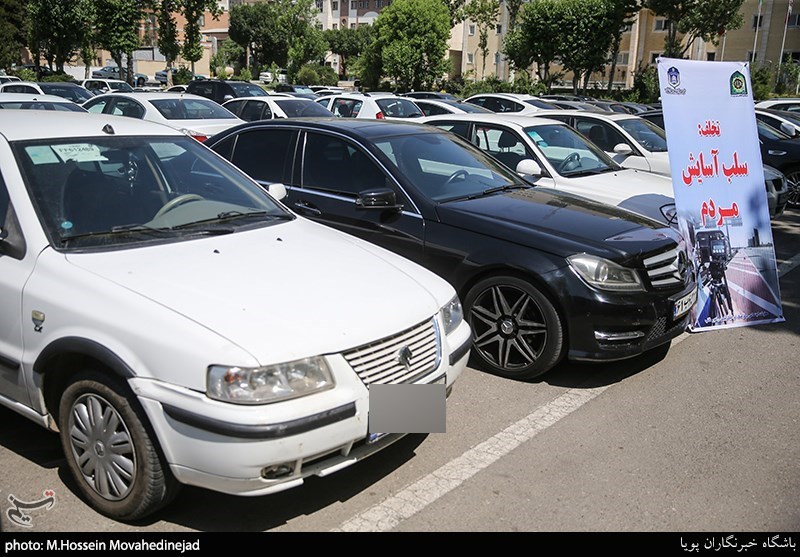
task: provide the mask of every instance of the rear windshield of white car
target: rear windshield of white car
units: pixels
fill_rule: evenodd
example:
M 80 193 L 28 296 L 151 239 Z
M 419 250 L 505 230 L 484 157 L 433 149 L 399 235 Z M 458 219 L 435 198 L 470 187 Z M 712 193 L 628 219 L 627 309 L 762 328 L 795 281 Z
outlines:
M 81 103 L 89 99 L 93 98 L 93 95 L 84 88 L 77 86 L 71 86 L 53 83 L 41 83 L 40 86 L 45 94 L 56 95 L 70 100 L 74 102 Z
M 308 117 L 323 116 L 332 117 L 333 113 L 326 108 L 316 103 L 309 100 L 289 99 L 282 99 L 274 101 L 288 117 Z
M 109 82 L 108 85 L 112 90 L 124 92 L 134 92 L 133 88 L 126 82 Z
M 111 249 L 153 243 L 173 242 L 203 236 L 231 234 L 240 230 L 266 226 L 294 218 L 250 178 L 192 138 L 180 135 L 150 137 L 142 136 L 83 137 L 16 142 L 12 146 L 31 199 L 50 243 L 56 250 Z
M 400 98 L 392 98 L 388 99 L 379 99 L 376 101 L 382 112 L 386 117 L 403 118 L 409 118 L 422 117 L 423 113 L 415 103 L 409 100 Z
M 197 99 L 176 99 L 170 99 L 150 100 L 150 103 L 168 120 L 223 119 L 233 119 L 237 117 L 226 109 L 214 101 Z

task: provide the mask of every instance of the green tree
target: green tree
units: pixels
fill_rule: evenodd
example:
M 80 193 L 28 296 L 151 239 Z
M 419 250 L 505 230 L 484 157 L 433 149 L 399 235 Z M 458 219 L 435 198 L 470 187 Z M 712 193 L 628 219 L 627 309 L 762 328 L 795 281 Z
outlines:
M 450 63 L 445 57 L 450 34 L 450 16 L 447 8 L 441 0 L 396 0 L 383 10 L 376 20 L 374 26 L 375 42 L 365 55 L 365 75 L 362 75 L 362 83 L 376 83 L 378 78 L 383 74 L 395 79 L 400 89 L 417 89 L 430 87 L 450 69 Z
M 324 38 L 323 32 L 315 27 L 313 23 L 316 12 L 314 0 L 277 0 L 280 7 L 280 26 L 288 31 L 287 40 L 288 45 L 287 52 L 287 77 L 292 80 L 300 68 L 309 62 L 317 62 L 322 63 L 327 49 L 327 43 Z
M 613 34 L 617 23 L 614 18 L 611 3 L 607 0 L 561 0 L 563 4 L 562 20 L 559 26 L 563 35 L 559 56 L 564 70 L 573 72 L 573 92 L 578 93 L 580 81 L 583 80 L 583 93 L 587 90 L 589 78 L 593 72 L 602 70 L 608 59 Z
M 173 86 L 173 64 L 180 54 L 181 48 L 178 42 L 178 34 L 177 23 L 174 15 L 179 9 L 178 0 L 155 0 L 154 7 L 158 29 L 158 36 L 157 43 L 160 53 L 165 57 L 167 72 L 167 86 Z
M 551 73 L 551 65 L 556 62 L 562 49 L 562 42 L 564 35 L 561 30 L 563 5 L 561 0 L 539 0 L 524 4 L 520 12 L 518 25 L 507 34 L 503 47 L 504 52 L 516 69 L 524 71 L 535 63 L 538 78 L 549 90 L 553 82 L 562 77 L 561 73 Z
M 476 24 L 479 37 L 478 49 L 482 55 L 482 64 L 481 79 L 485 78 L 485 71 L 486 59 L 489 53 L 488 44 L 488 39 L 489 31 L 495 27 L 499 16 L 500 10 L 499 0 L 470 0 L 464 9 L 465 17 Z
M 91 3 L 87 0 L 29 0 L 27 7 L 27 15 L 30 27 L 30 36 L 35 58 L 42 56 L 48 60 L 55 71 L 63 73 L 65 65 L 81 47 L 84 37 L 91 28 Z
M 450 15 L 450 25 L 451 29 L 464 20 L 464 5 L 466 0 L 443 0 L 447 7 Z M 520 1 L 522 0 L 515 0 Z
M 193 73 L 195 72 L 195 63 L 202 58 L 203 52 L 203 48 L 201 44 L 201 19 L 208 12 L 216 21 L 222 12 L 217 0 L 176 0 L 180 11 L 186 21 L 184 28 L 184 39 L 181 51 L 183 58 L 190 62 L 190 68 Z
M 22 0 L 4 0 L 0 5 L 0 68 L 8 68 L 19 61 L 21 48 L 26 44 L 25 30 L 26 18 L 26 14 L 25 5 Z
M 340 57 L 341 63 L 339 67 L 342 78 L 346 79 L 348 72 L 348 63 L 349 59 L 355 58 L 364 52 L 372 42 L 373 38 L 372 31 L 373 27 L 365 24 L 354 29 L 345 28 L 339 29 L 331 29 L 323 31 L 324 37 L 328 45 L 328 49 L 334 54 Z
M 127 66 L 126 79 L 130 84 L 134 85 L 133 64 L 133 52 L 139 45 L 138 29 L 142 18 L 142 3 L 138 0 L 96 0 L 94 5 L 96 16 L 96 30 L 99 46 L 109 51 L 117 66 L 122 70 L 123 66 L 122 62 L 123 56 L 127 56 Z
M 526 0 L 505 0 L 506 9 L 508 14 L 508 30 L 515 29 L 518 16 L 523 4 Z
M 644 0 L 644 7 L 648 8 L 659 16 L 665 17 L 667 21 L 667 34 L 665 40 L 664 56 L 672 58 L 682 58 L 691 46 L 695 40 L 707 41 L 716 46 L 725 30 L 739 29 L 743 22 L 743 17 L 739 12 L 745 0 L 684 0 L 677 2 L 673 0 Z
M 607 90 L 608 93 L 612 93 L 614 76 L 616 71 L 617 58 L 621 48 L 622 36 L 627 27 L 632 24 L 636 14 L 641 8 L 641 0 L 612 0 L 612 24 L 613 32 L 610 53 L 609 57 L 611 65 L 609 75 Z

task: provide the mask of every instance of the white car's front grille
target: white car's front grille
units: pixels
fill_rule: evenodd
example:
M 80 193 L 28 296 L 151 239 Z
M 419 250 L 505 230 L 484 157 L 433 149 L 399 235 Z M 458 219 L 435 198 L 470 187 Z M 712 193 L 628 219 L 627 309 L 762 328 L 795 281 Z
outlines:
M 366 385 L 373 384 L 410 383 L 438 368 L 441 355 L 439 334 L 433 318 L 401 333 L 356 348 L 344 353 L 345 358 Z

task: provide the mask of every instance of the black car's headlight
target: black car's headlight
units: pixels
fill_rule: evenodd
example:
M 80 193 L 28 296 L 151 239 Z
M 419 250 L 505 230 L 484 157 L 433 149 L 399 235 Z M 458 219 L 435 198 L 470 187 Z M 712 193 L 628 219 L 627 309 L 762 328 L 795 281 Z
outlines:
M 592 286 L 600 289 L 614 291 L 644 291 L 644 287 L 635 270 L 625 267 L 606 259 L 586 254 L 577 254 L 567 257 L 567 260 L 574 271 L 585 281 Z

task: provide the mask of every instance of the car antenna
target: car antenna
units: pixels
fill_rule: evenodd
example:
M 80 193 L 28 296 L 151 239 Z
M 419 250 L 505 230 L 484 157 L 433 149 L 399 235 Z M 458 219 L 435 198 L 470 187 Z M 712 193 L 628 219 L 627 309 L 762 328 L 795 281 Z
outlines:
M 113 128 L 110 124 L 107 124 L 103 126 L 102 131 L 107 134 L 111 135 L 115 135 L 115 131 Z

